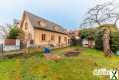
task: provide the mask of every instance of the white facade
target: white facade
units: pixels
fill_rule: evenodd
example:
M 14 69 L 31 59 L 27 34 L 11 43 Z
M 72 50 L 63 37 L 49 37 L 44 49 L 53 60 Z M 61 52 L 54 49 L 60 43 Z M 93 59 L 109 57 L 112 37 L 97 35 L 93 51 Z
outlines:
M 87 39 L 83 39 L 82 43 L 83 47 L 88 47 L 88 40 Z M 95 46 L 95 41 L 93 41 L 93 46 Z

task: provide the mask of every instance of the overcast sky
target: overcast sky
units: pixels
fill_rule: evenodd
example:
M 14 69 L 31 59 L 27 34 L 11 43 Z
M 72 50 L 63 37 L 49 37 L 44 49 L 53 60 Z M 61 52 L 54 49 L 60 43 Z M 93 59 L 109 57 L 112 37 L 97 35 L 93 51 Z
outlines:
M 85 14 L 87 11 L 98 3 L 101 3 L 105 1 L 105 2 L 107 1 L 111 1 L 109 0 L 0 0 L 0 24 L 12 23 L 13 19 L 21 19 L 22 14 L 24 10 L 28 11 L 35 14 L 39 16 L 47 19 L 57 23 L 58 24 L 59 24 L 66 28 L 71 29 L 78 28 L 85 15 Z

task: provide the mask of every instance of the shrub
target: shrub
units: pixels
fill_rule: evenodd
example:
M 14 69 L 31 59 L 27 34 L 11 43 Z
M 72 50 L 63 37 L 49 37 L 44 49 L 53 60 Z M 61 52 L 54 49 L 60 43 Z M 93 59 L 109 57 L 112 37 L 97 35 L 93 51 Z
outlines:
M 103 31 L 99 31 L 96 33 L 95 40 L 95 48 L 99 50 L 103 50 Z
M 96 28 L 87 28 L 89 29 L 84 29 L 80 30 L 80 37 L 83 39 L 88 39 L 89 36 L 91 36 L 94 40 L 95 36 L 96 35 L 94 35 L 96 31 Z
M 10 39 L 18 39 L 18 37 L 21 38 L 24 36 L 24 32 L 19 28 L 17 28 L 16 26 L 12 28 L 11 29 L 7 38 Z
M 111 50 L 114 52 L 118 51 L 119 49 L 119 31 L 117 32 L 112 32 L 110 38 L 111 38 L 110 42 L 111 46 Z
M 119 32 L 111 32 L 110 37 L 110 44 L 111 50 L 115 53 L 118 49 L 119 51 Z M 99 50 L 103 50 L 103 31 L 99 31 L 99 33 L 98 31 L 95 37 L 95 48 Z

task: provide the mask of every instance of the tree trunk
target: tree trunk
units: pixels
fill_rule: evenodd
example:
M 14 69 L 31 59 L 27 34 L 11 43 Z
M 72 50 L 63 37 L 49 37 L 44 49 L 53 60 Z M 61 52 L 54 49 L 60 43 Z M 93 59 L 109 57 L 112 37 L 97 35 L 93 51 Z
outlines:
M 109 29 L 105 29 L 104 31 L 103 40 L 103 48 L 105 55 L 105 56 L 109 56 L 109 58 L 112 54 L 112 52 L 110 48 L 110 30 Z
M 88 40 L 88 48 L 93 48 L 93 40 Z

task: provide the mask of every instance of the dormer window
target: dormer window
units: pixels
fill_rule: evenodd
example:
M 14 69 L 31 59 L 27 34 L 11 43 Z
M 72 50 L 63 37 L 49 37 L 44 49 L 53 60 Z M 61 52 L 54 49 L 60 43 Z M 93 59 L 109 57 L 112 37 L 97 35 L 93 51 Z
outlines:
M 48 24 L 44 21 L 38 21 L 39 26 L 42 27 L 46 27 L 47 25 Z
M 41 25 L 41 21 L 38 21 L 38 24 Z
M 54 31 L 58 31 L 60 29 L 56 26 L 54 26 L 53 29 Z

